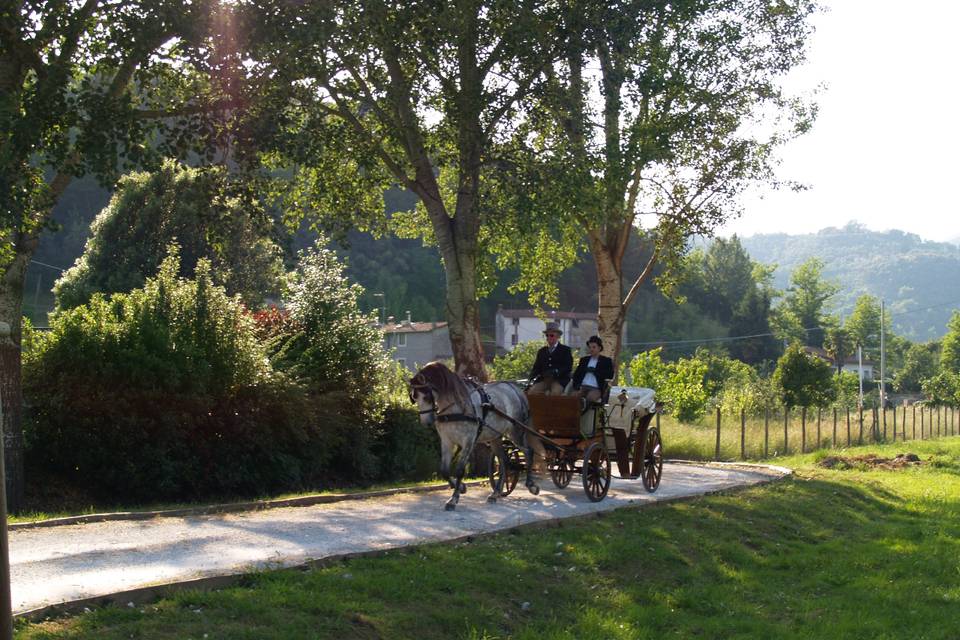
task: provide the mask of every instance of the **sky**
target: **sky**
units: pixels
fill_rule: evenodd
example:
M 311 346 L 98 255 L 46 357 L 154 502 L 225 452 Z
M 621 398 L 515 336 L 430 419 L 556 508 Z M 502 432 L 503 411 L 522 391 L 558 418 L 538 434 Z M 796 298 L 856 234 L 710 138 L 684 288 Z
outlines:
M 769 233 L 809 233 L 855 220 L 872 230 L 898 229 L 919 235 L 924 240 L 960 242 L 960 208 L 957 197 L 960 139 L 960 40 L 954 33 L 960 21 L 960 3 L 953 0 L 823 0 L 827 10 L 813 18 L 816 31 L 810 41 L 808 62 L 785 79 L 784 86 L 791 92 L 809 91 L 821 84 L 826 85 L 816 99 L 820 110 L 812 131 L 781 149 L 779 177 L 807 184 L 810 188 L 804 192 L 756 190 L 743 197 L 744 214 L 722 228 L 719 235 Z

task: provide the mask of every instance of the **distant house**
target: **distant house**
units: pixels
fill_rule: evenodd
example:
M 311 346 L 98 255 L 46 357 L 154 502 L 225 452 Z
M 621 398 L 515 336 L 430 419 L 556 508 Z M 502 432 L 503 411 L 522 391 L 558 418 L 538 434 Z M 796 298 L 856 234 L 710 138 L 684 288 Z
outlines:
M 453 356 L 450 344 L 448 326 L 447 322 L 412 322 L 408 311 L 407 317 L 404 321 L 396 322 L 393 317 L 388 318 L 386 324 L 382 327 L 384 334 L 384 347 L 392 353 L 392 358 L 413 372 L 418 367 L 435 360 L 451 359 Z
M 828 363 L 835 372 L 836 370 L 836 361 L 823 349 L 818 347 L 804 346 L 803 350 L 809 354 L 813 355 Z M 841 368 L 841 371 L 857 374 L 860 369 L 860 365 L 856 356 L 846 358 Z M 872 361 L 864 359 L 862 363 L 863 376 L 862 381 L 869 382 L 875 380 L 874 371 L 874 365 Z
M 597 314 L 593 313 L 554 311 L 548 312 L 545 319 L 538 318 L 534 309 L 508 309 L 498 308 L 495 318 L 495 338 L 498 351 L 510 351 L 518 345 L 532 341 L 544 339 L 545 321 L 557 322 L 563 332 L 561 342 L 576 348 L 584 349 L 586 341 L 589 337 L 598 333 Z M 624 337 L 627 329 L 624 325 Z

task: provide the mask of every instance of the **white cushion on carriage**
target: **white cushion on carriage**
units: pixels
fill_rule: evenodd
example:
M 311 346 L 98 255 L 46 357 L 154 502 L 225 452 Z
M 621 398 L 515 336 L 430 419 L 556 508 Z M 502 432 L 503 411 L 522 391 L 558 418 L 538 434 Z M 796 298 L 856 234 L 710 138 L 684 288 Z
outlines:
M 622 429 L 630 434 L 634 414 L 640 417 L 655 410 L 654 393 L 652 389 L 638 387 L 614 386 L 611 391 L 607 408 L 609 426 Z M 627 401 L 621 404 L 620 399 L 625 394 Z

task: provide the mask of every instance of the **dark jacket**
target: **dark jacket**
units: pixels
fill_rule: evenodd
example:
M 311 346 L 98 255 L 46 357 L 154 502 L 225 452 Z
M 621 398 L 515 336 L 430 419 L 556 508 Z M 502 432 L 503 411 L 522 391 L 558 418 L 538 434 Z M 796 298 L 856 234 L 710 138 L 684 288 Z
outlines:
M 572 352 L 569 346 L 558 343 L 551 354 L 547 345 L 538 350 L 536 360 L 531 370 L 529 378 L 533 380 L 541 377 L 551 376 L 564 387 L 568 384 L 573 366 Z
M 597 379 L 601 393 L 606 397 L 607 387 L 608 385 L 607 380 L 614 378 L 614 369 L 612 359 L 603 355 L 599 355 L 594 374 Z M 583 382 L 585 376 L 589 370 L 588 364 L 590 360 L 590 355 L 580 358 L 576 371 L 573 374 L 574 389 L 579 389 Z

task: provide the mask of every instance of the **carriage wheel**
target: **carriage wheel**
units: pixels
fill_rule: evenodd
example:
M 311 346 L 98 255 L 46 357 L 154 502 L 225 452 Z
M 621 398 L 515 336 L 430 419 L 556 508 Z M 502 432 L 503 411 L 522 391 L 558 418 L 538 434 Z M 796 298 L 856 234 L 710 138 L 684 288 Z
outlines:
M 550 471 L 552 480 L 557 488 L 562 489 L 566 488 L 570 483 L 574 473 L 574 464 L 565 456 L 558 458 L 551 467 Z
M 606 496 L 611 482 L 611 465 L 603 442 L 595 442 L 588 447 L 583 457 L 582 478 L 584 490 L 591 502 L 599 502 Z
M 655 492 L 659 486 L 662 477 L 663 457 L 663 450 L 661 438 L 658 430 L 654 427 L 649 427 L 643 439 L 643 465 L 640 472 L 645 489 L 649 492 Z

